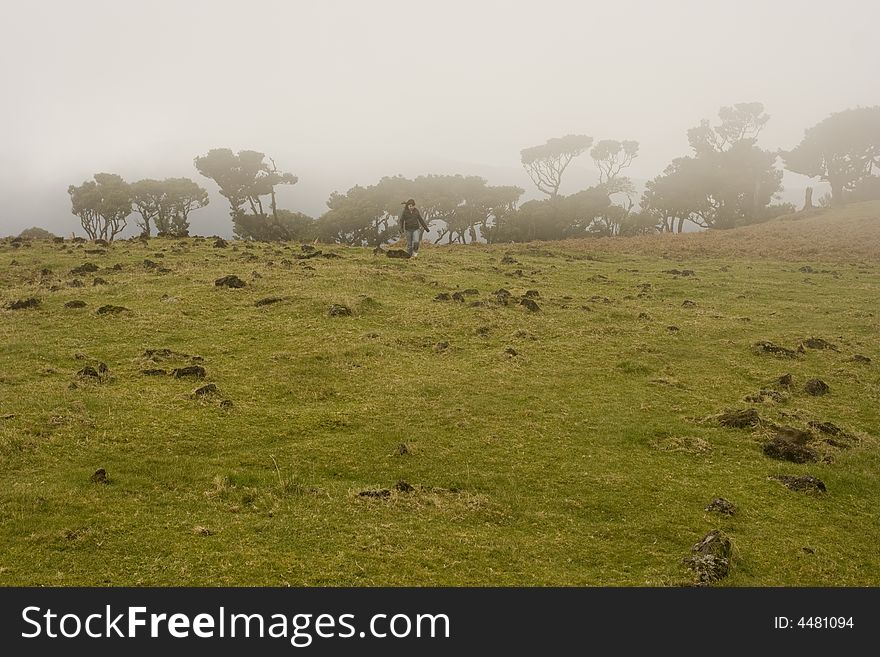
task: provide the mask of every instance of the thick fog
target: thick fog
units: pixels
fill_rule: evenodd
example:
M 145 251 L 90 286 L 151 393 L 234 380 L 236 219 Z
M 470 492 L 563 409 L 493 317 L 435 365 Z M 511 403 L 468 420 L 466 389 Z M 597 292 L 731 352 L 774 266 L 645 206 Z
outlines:
M 880 24 L 880 10 L 875 2 L 840 0 L 834 2 L 743 0 L 737 2 L 691 1 L 542 2 L 377 0 L 349 1 L 188 0 L 3 2 L 0 59 L 2 149 L 0 153 L 0 235 L 15 234 L 34 224 L 64 235 L 79 228 L 66 189 L 102 171 L 119 173 L 127 180 L 188 176 L 211 192 L 211 206 L 192 214 L 192 232 L 230 234 L 229 210 L 213 182 L 197 174 L 192 159 L 216 147 L 260 150 L 274 158 L 279 168 L 299 175 L 299 184 L 279 188 L 279 206 L 319 217 L 331 192 L 396 174 L 457 173 L 482 175 L 493 185 L 516 184 L 527 190 L 523 199 L 540 197 L 520 165 L 519 150 L 568 133 L 640 141 L 640 154 L 627 173 L 638 182 L 657 176 L 673 158 L 689 153 L 686 130 L 705 118 L 716 121 L 719 106 L 760 100 L 772 118 L 758 140 L 763 149 L 793 148 L 807 128 L 836 110 L 880 103 L 876 26 Z M 592 161 L 584 154 L 566 175 L 563 194 L 583 188 L 597 180 Z M 808 180 L 786 173 L 786 200 L 799 201 Z

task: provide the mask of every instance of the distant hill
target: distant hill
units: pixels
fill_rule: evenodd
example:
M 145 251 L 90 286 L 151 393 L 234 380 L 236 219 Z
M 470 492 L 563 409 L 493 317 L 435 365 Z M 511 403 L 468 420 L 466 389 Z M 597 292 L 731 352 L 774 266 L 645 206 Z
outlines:
M 568 241 L 566 245 L 591 251 L 651 255 L 670 258 L 693 257 L 719 257 L 773 259 L 779 260 L 880 261 L 880 201 L 847 205 L 841 208 L 819 209 L 785 215 L 768 222 L 729 230 L 712 230 L 683 234 L 670 234 L 643 236 L 631 238 L 594 238 Z

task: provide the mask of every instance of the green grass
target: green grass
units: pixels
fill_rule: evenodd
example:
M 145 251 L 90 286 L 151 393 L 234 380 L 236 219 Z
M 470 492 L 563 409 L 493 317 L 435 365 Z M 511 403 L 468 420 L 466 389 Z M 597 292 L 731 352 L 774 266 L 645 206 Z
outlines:
M 368 249 L 328 248 L 342 258 L 281 262 L 300 252 L 298 245 L 214 250 L 209 242 L 114 243 L 105 255 L 86 255 L 80 246 L 0 244 L 0 303 L 38 296 L 38 309 L 0 312 L 0 585 L 682 585 L 692 580 L 683 560 L 709 529 L 723 527 L 735 547 L 731 574 L 720 586 L 880 585 L 880 523 L 876 522 L 880 396 L 877 301 L 880 296 L 879 263 L 783 262 L 741 259 L 665 259 L 643 255 L 597 254 L 560 245 L 432 248 L 411 262 L 373 256 Z M 828 462 L 801 465 L 771 460 L 760 451 L 765 430 L 723 428 L 710 415 L 753 405 L 766 420 L 805 428 L 809 421 L 833 421 L 858 439 L 851 450 L 822 447 Z M 140 374 L 144 368 L 189 365 L 184 357 L 155 363 L 142 355 L 152 347 L 201 356 L 208 375 L 204 382 Z M 751 346 L 762 339 L 793 348 L 810 336 L 825 337 L 840 350 L 810 350 L 792 361 L 756 353 Z M 789 371 L 796 381 L 786 401 L 749 404 L 741 400 Z M 815 475 L 829 487 L 823 496 L 793 492 L 766 477 L 778 473 Z M 541 312 L 497 304 L 491 292 L 503 287 L 518 295 L 538 289 Z M 101 383 L 79 380 L 77 370 L 101 361 L 110 373 Z M 703 510 L 718 495 L 739 507 L 730 519 Z M 464 303 L 432 301 L 436 293 L 477 288 Z M 241 290 L 215 288 L 213 280 L 234 273 L 249 283 Z M 803 383 L 820 376 L 832 390 L 820 398 L 805 394 Z M 98 273 L 75 277 L 68 271 L 88 260 L 102 266 Z M 192 390 L 211 381 L 220 395 L 196 400 Z M 110 303 L 131 309 L 119 315 L 96 315 L 97 307 Z M 348 304 L 352 317 L 328 317 L 330 303 Z M 162 275 L 142 267 L 147 257 L 172 270 Z M 96 468 L 106 468 L 109 486 L 89 481 Z M 364 498 L 359 491 L 391 489 L 388 498 Z M 671 268 L 695 270 L 694 278 L 662 273 Z M 393 489 L 400 479 L 416 487 L 408 493 Z M 88 303 L 83 310 L 63 307 L 74 298 Z M 856 352 L 873 359 L 868 365 L 849 361 Z M 255 307 L 265 297 L 283 297 L 277 304 Z M 509 251 L 521 264 L 499 263 Z M 804 263 L 826 273 L 802 274 Z M 95 274 L 110 285 L 91 287 Z

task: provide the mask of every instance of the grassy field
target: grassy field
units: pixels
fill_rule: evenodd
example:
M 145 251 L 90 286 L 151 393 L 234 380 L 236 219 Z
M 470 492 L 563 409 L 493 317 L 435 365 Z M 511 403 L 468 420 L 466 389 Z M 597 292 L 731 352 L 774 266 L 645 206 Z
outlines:
M 880 204 L 715 235 L 666 238 L 630 240 L 429 248 L 410 262 L 375 256 L 367 249 L 318 247 L 339 258 L 307 257 L 298 245 L 235 244 L 215 249 L 212 240 L 118 242 L 103 250 L 91 244 L 0 242 L 0 306 L 35 297 L 38 306 L 0 312 L 0 585 L 685 585 L 695 581 L 684 560 L 708 530 L 723 529 L 733 546 L 730 573 L 717 586 L 879 585 L 880 395 Z M 815 462 L 795 463 L 766 457 L 762 449 L 780 424 L 808 431 Z M 825 493 L 793 492 L 768 475 L 813 475 L 828 487 Z M 718 413 L 754 407 L 762 422 L 746 429 L 722 426 Z M 704 509 L 717 496 L 737 506 L 732 517 Z M 765 340 L 795 351 L 791 358 L 763 352 L 754 345 Z M 813 397 L 803 387 L 813 377 L 828 383 L 828 394 Z M 203 366 L 205 378 L 174 377 L 174 368 Z M 214 286 L 226 274 L 247 282 L 241 290 Z M 807 338 L 822 338 L 836 348 L 798 348 Z M 330 316 L 331 304 L 347 305 L 352 315 Z M 822 252 L 821 235 L 834 234 L 835 247 Z M 843 432 L 834 436 L 816 427 L 830 421 Z M 529 290 L 538 312 L 517 303 Z M 95 273 L 70 273 L 87 262 L 100 267 Z M 460 300 L 434 297 L 474 289 Z M 850 249 L 837 245 L 851 227 Z M 128 310 L 98 314 L 108 303 Z M 110 483 L 91 480 L 102 467 Z M 743 401 L 764 388 L 763 401 Z M 790 387 L 776 380 L 790 372 Z

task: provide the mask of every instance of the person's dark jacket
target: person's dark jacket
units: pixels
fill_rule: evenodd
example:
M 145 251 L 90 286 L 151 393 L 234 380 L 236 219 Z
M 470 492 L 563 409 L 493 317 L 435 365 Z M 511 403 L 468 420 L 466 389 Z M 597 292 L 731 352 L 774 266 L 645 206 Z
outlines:
M 427 231 L 428 227 L 417 207 L 411 211 L 406 207 L 401 214 L 400 219 L 401 230 L 414 230 L 421 228 Z

